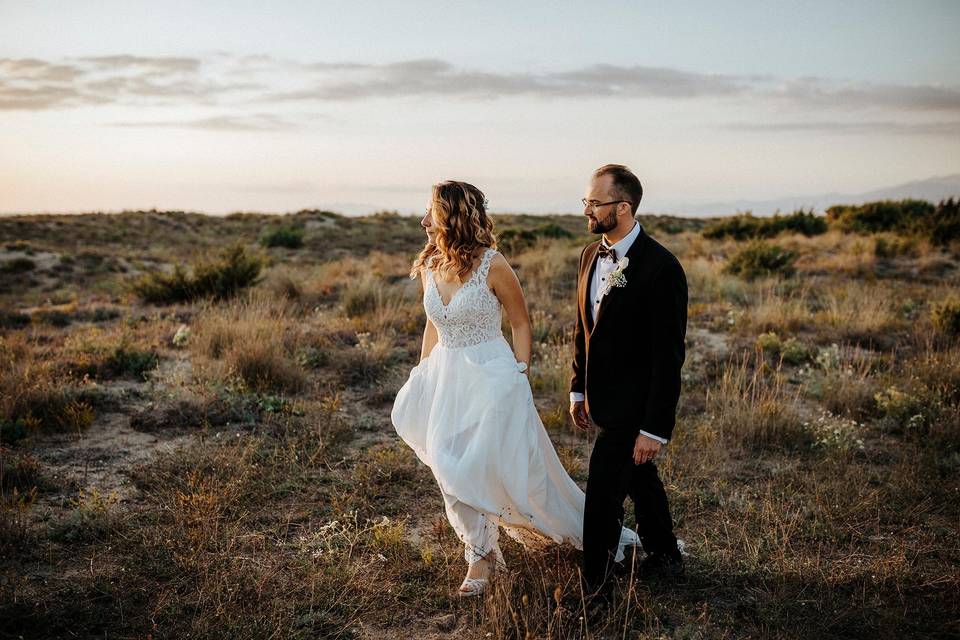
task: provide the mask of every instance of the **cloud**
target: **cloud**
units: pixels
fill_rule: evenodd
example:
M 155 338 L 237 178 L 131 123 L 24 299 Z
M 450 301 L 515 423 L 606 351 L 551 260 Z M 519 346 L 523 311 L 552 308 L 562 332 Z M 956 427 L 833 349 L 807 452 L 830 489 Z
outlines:
M 875 84 L 813 77 L 781 78 L 765 75 L 703 73 L 665 67 L 596 64 L 573 70 L 540 72 L 498 72 L 461 68 L 441 59 L 416 59 L 383 64 L 283 60 L 264 55 L 242 56 L 221 53 L 207 57 L 147 57 L 122 54 L 49 61 L 31 58 L 0 60 L 0 109 L 37 110 L 103 104 L 275 104 L 297 102 L 336 102 L 404 98 L 440 98 L 479 100 L 525 97 L 545 99 L 576 99 L 598 97 L 633 99 L 655 98 L 682 101 L 709 99 L 733 100 L 745 104 L 805 110 L 927 112 L 960 112 L 960 86 L 930 84 L 918 85 Z
M 224 96 L 263 88 L 255 82 L 225 82 L 218 78 L 217 68 L 206 68 L 200 59 L 180 57 L 144 57 L 118 55 L 69 59 L 61 62 L 52 62 L 30 58 L 0 58 L 0 110 L 39 110 L 105 104 L 159 104 L 182 103 L 209 104 Z
M 167 72 L 194 72 L 200 69 L 202 63 L 200 59 L 189 57 L 144 57 L 128 55 L 114 55 L 110 56 L 84 57 L 79 61 L 90 63 L 100 69 L 136 69 L 154 71 L 162 73 Z
M 56 64 L 33 58 L 24 58 L 20 59 L 0 59 L 0 77 L 19 77 L 40 82 L 63 82 L 70 81 L 82 74 L 83 70 L 73 64 Z
M 446 61 L 432 59 L 423 59 L 380 65 L 345 63 L 314 63 L 305 67 L 317 75 L 310 88 L 268 95 L 265 99 L 282 101 L 297 100 L 339 101 L 372 98 L 444 96 L 488 99 L 517 96 L 552 97 L 560 98 L 598 96 L 655 97 L 681 98 L 707 96 L 728 96 L 746 92 L 750 87 L 737 77 L 694 73 L 670 69 L 638 66 L 624 67 L 597 65 L 574 71 L 536 74 L 524 73 L 496 73 L 458 69 Z
M 109 126 L 128 128 L 164 128 L 195 129 L 213 131 L 279 131 L 295 129 L 299 126 L 271 114 L 256 114 L 251 116 L 224 115 L 197 119 L 174 121 L 135 121 L 113 122 Z
M 960 111 L 960 86 L 936 85 L 900 85 L 861 83 L 809 77 L 785 81 L 766 92 L 769 97 L 808 107 L 837 107 L 858 109 L 879 107 L 902 110 L 927 111 Z
M 909 123 L 888 121 L 849 122 L 845 121 L 818 121 L 814 122 L 791 122 L 769 123 L 740 122 L 727 124 L 723 128 L 737 131 L 766 133 L 775 132 L 806 132 L 848 134 L 884 134 L 907 135 L 960 135 L 960 121 L 929 122 Z
M 750 90 L 748 77 L 717 74 L 693 73 L 669 68 L 636 66 L 625 67 L 603 64 L 598 64 L 578 71 L 549 74 L 546 78 L 546 83 L 552 86 L 565 89 L 576 95 L 616 95 L 681 98 L 742 95 Z
M 538 73 L 499 73 L 460 69 L 443 60 L 425 59 L 378 65 L 351 63 L 313 63 L 299 67 L 313 75 L 306 88 L 266 94 L 266 101 L 344 101 L 379 98 L 444 96 L 459 98 L 491 99 L 524 96 L 547 98 L 619 97 L 626 98 L 659 98 L 681 100 L 705 98 L 729 98 L 783 104 L 801 108 L 865 109 L 878 107 L 906 111 L 960 111 L 960 87 L 943 85 L 901 85 L 861 83 L 820 78 L 779 79 L 769 75 L 708 74 L 663 67 L 598 64 L 575 70 Z

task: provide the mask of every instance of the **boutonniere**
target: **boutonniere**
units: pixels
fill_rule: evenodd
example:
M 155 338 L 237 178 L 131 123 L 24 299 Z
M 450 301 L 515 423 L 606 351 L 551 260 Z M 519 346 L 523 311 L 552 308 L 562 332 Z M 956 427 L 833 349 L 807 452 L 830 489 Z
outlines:
M 617 268 L 608 275 L 605 287 L 602 294 L 604 296 L 614 287 L 622 287 L 626 286 L 627 280 L 624 274 L 624 271 L 629 264 L 629 258 L 625 256 L 617 262 Z

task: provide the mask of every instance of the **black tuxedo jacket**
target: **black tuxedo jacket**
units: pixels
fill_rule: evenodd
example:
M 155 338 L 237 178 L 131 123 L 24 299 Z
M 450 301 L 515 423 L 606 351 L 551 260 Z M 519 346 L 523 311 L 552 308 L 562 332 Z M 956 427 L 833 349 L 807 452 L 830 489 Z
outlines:
M 587 410 L 594 422 L 608 434 L 634 438 L 640 430 L 669 439 L 673 431 L 681 383 L 680 373 L 685 357 L 685 340 L 688 294 L 685 274 L 677 258 L 668 250 L 644 232 L 641 226 L 639 235 L 626 253 L 629 263 L 624 271 L 625 287 L 613 287 L 602 300 L 595 321 L 591 320 L 589 292 L 600 241 L 587 245 L 581 253 L 577 291 L 578 311 L 575 333 L 575 351 L 570 389 L 584 394 Z

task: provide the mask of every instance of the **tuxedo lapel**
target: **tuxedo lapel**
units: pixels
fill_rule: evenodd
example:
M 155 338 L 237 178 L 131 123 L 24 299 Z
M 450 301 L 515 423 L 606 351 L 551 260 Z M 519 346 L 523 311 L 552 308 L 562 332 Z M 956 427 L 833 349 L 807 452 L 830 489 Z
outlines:
M 586 261 L 586 266 L 580 275 L 579 292 L 580 303 L 586 326 L 588 331 L 592 331 L 595 323 L 593 317 L 591 308 L 592 304 L 590 297 L 590 288 L 594 270 L 596 266 L 599 241 L 595 244 L 588 247 L 585 255 Z
M 626 253 L 626 257 L 630 260 L 628 266 L 624 269 L 623 274 L 626 279 L 626 287 L 630 286 L 630 277 L 636 266 L 646 240 L 646 235 L 641 226 L 638 235 Z M 591 330 L 595 330 L 608 306 L 621 297 L 624 293 L 617 287 L 611 287 L 607 294 L 602 297 L 597 314 Z

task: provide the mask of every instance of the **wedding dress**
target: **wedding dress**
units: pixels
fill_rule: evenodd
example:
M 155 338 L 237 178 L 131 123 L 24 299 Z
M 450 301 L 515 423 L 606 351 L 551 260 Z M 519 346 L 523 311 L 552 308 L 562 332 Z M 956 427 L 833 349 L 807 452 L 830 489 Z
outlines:
M 449 522 L 465 546 L 465 559 L 472 563 L 492 552 L 498 563 L 505 563 L 498 543 L 499 527 L 526 546 L 537 548 L 552 543 L 568 543 L 582 550 L 584 493 L 565 471 L 538 415 L 527 376 L 522 373 L 501 328 L 501 304 L 486 282 L 491 260 L 497 251 L 488 248 L 470 278 L 443 304 L 432 269 L 428 267 L 423 302 L 426 314 L 436 327 L 439 340 L 427 357 L 414 367 L 396 397 L 391 416 L 396 431 L 432 471 L 440 487 Z M 626 545 L 640 545 L 637 533 L 624 527 L 616 559 L 622 560 Z

